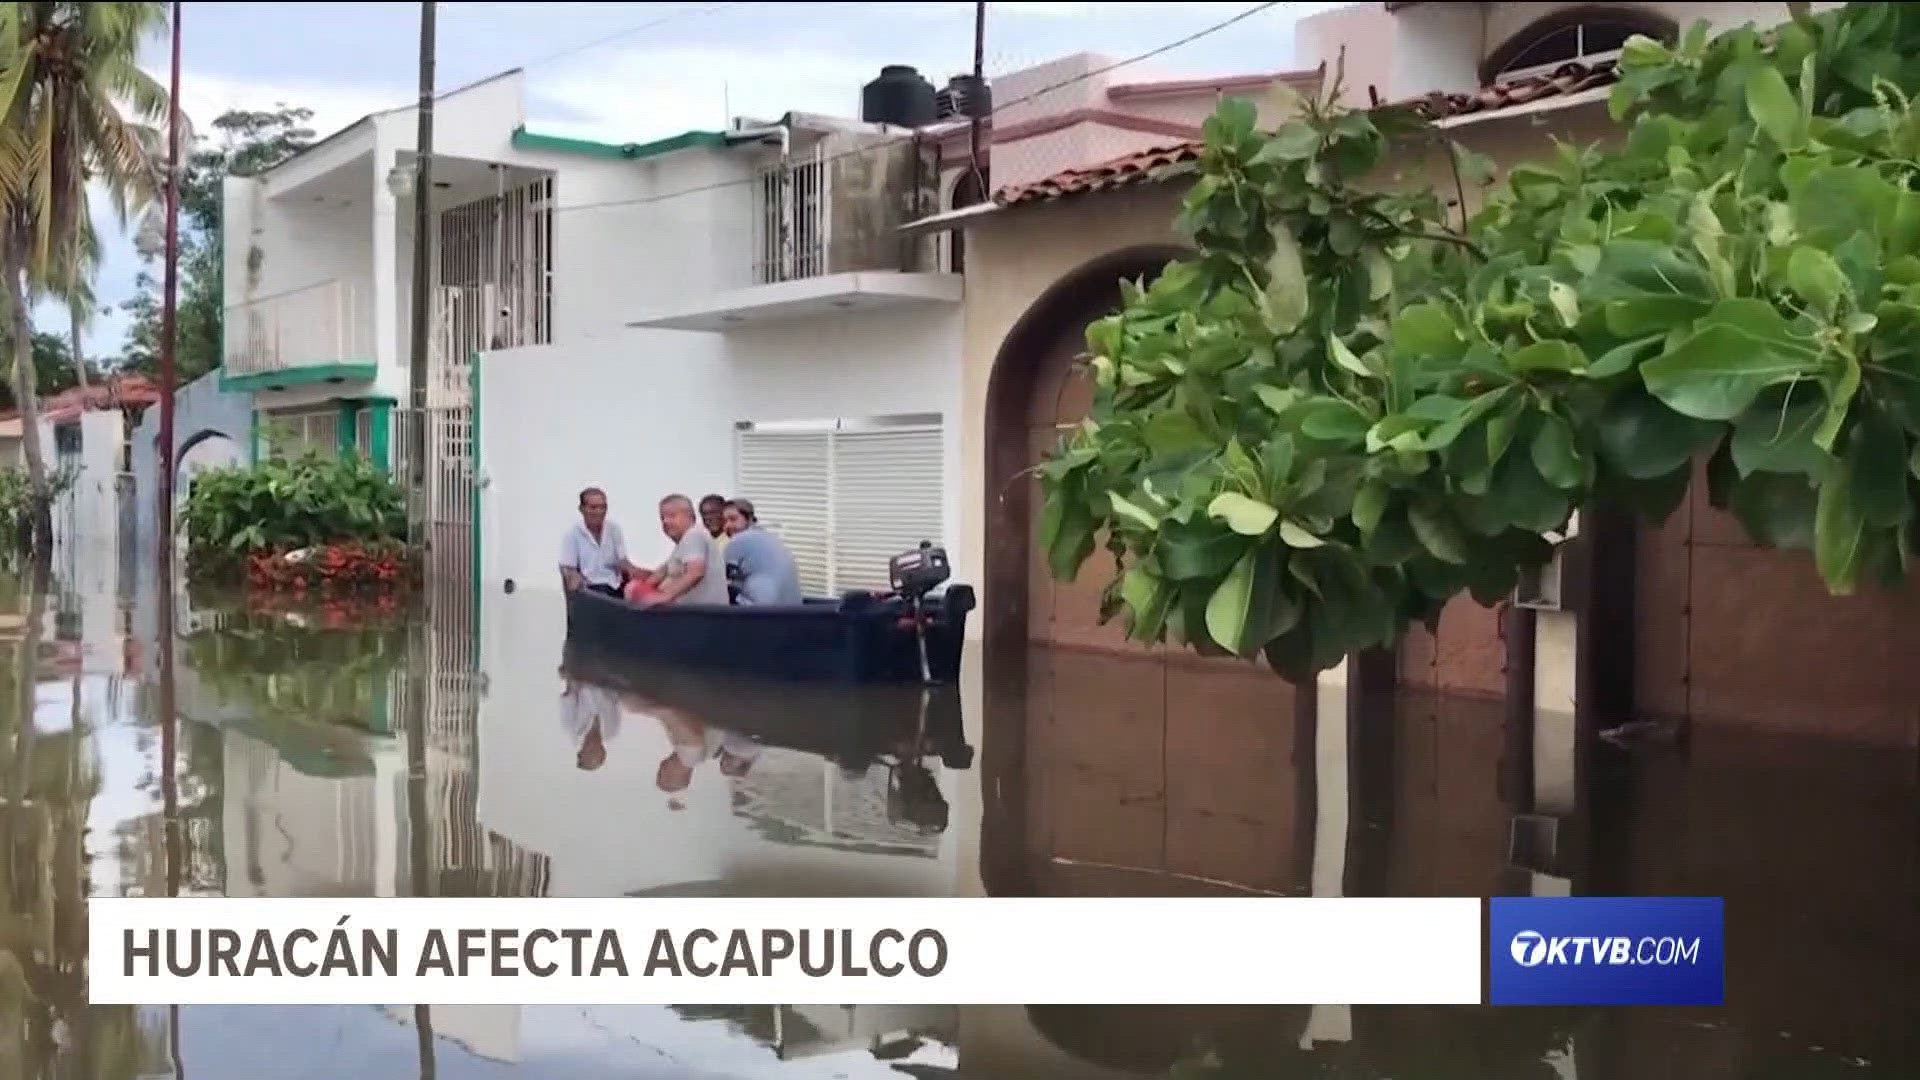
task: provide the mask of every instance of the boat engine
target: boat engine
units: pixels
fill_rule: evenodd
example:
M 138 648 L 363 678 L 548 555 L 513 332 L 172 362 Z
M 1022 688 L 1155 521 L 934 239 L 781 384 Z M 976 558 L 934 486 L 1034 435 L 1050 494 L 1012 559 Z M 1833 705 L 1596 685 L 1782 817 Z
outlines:
M 922 605 L 926 596 L 950 577 L 950 564 L 945 548 L 936 547 L 929 541 L 922 541 L 916 550 L 893 557 L 889 563 L 889 579 L 894 591 L 906 601 L 916 634 L 923 686 L 933 685 L 926 641 L 925 616 Z M 923 717 L 927 704 L 923 693 L 922 711 Z
M 889 563 L 889 580 L 894 591 L 904 597 L 916 598 L 923 597 L 948 580 L 951 572 L 947 553 L 944 548 L 936 547 L 929 541 L 922 541 L 917 549 L 893 557 Z

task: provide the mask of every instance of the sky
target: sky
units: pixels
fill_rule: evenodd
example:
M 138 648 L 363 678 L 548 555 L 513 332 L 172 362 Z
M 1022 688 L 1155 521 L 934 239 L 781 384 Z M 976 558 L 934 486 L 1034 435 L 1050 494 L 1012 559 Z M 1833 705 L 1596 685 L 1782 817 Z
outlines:
M 437 7 L 436 85 L 442 92 L 518 66 L 528 72 L 528 126 L 547 133 L 622 142 L 647 141 L 693 128 L 723 128 L 731 115 L 775 117 L 792 110 L 858 117 L 860 87 L 888 63 L 909 63 L 937 85 L 972 66 L 973 2 L 440 3 Z M 182 98 L 187 114 L 202 131 L 224 110 L 289 105 L 311 108 L 321 137 L 374 111 L 406 105 L 418 95 L 419 5 L 414 3 L 302 3 L 184 2 Z M 989 78 L 1083 50 L 1122 59 L 1168 44 L 1257 6 L 1242 2 L 990 2 L 987 9 L 984 55 Z M 1126 79 L 1284 71 L 1295 67 L 1293 25 L 1299 18 L 1343 3 L 1282 2 L 1222 30 L 1122 70 Z M 132 294 L 140 260 L 104 204 L 94 209 L 107 249 L 95 293 L 113 312 L 97 317 L 85 350 L 91 356 L 118 356 L 128 322 L 117 306 Z M 167 41 L 155 39 L 142 64 L 165 84 Z M 68 324 L 63 309 L 42 305 L 35 323 L 64 336 Z

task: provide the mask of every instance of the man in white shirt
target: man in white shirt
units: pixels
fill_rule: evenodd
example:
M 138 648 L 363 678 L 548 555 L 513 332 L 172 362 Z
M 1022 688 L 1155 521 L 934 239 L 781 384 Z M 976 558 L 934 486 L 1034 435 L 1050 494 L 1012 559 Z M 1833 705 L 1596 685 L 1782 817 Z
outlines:
M 607 520 L 608 502 L 605 493 L 597 487 L 588 487 L 581 492 L 579 498 L 580 519 L 563 538 L 559 566 L 566 591 L 585 589 L 620 598 L 623 583 L 629 575 L 638 576 L 645 572 L 628 560 L 623 535 L 617 523 Z
M 576 766 L 583 771 L 592 771 L 604 764 L 607 756 L 606 744 L 620 733 L 622 714 L 617 694 L 610 689 L 568 679 L 562 698 L 561 720 L 576 750 Z

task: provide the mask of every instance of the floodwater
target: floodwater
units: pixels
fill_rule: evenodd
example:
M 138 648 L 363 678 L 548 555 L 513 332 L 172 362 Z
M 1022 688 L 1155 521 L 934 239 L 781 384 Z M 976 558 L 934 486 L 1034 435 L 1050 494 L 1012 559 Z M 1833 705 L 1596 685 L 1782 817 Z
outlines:
M 175 721 L 162 722 L 151 597 L 126 600 L 98 582 L 35 594 L 0 579 L 0 1078 L 837 1078 L 1335 1077 L 1356 1080 L 1743 1080 L 1920 1077 L 1920 814 L 1914 751 L 1702 729 L 1685 745 L 1575 750 L 1568 720 L 1543 718 L 1531 736 L 1531 775 L 1516 784 L 1497 704 L 1408 695 L 1391 714 L 1289 733 L 1285 747 L 1213 748 L 1177 769 L 1162 745 L 1145 754 L 1102 702 L 1067 703 L 1072 737 L 1032 739 L 1019 775 L 982 737 L 1023 738 L 1027 720 L 988 716 L 975 655 L 958 694 L 775 692 L 677 673 L 623 668 L 567 647 L 559 597 L 533 590 L 489 600 L 488 617 L 263 610 L 203 598 L 176 613 Z M 1708 894 L 1727 897 L 1729 1006 L 1719 1009 L 955 1007 L 87 1007 L 85 897 L 127 895 L 340 896 L 911 896 L 991 893 L 1244 894 L 1251 891 L 1317 895 Z M 1115 659 L 1063 653 L 1046 664 L 1096 686 Z M 1212 797 L 1174 806 L 1173 781 Z

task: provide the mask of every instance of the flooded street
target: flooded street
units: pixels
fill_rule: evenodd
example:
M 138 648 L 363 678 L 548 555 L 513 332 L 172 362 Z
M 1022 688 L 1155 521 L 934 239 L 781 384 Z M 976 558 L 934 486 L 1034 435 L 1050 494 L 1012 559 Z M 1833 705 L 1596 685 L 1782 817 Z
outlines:
M 1061 647 L 1029 656 L 1034 700 L 1009 703 L 981 683 L 976 647 L 958 693 L 777 689 L 620 665 L 567 641 L 560 597 L 533 589 L 487 600 L 487 617 L 422 620 L 416 612 L 267 611 L 200 597 L 177 618 L 176 719 L 161 713 L 150 602 L 66 587 L 39 594 L 0 580 L 4 950 L 0 952 L 0 1078 L 822 1078 L 1337 1077 L 1358 1080 L 1741 1080 L 1920 1077 L 1920 800 L 1912 752 L 1703 727 L 1685 744 L 1576 750 L 1569 717 L 1511 733 L 1498 702 L 1403 694 L 1392 714 L 1298 724 L 1198 701 L 1149 736 L 1128 718 L 1126 659 Z M 1018 893 L 1289 895 L 1701 894 L 1726 896 L 1728 1006 L 1722 1009 L 927 1007 L 85 1007 L 85 896 L 931 896 Z

